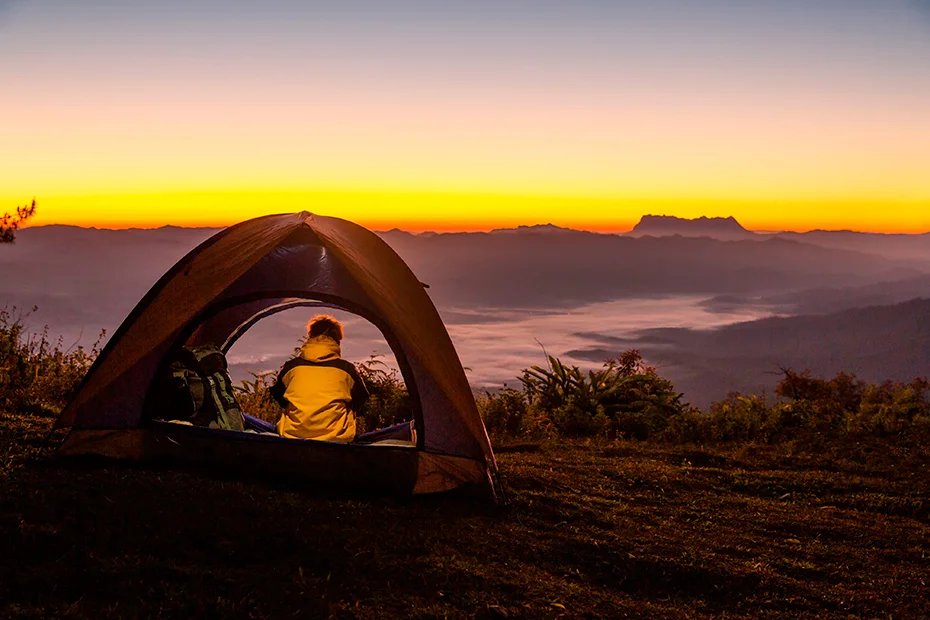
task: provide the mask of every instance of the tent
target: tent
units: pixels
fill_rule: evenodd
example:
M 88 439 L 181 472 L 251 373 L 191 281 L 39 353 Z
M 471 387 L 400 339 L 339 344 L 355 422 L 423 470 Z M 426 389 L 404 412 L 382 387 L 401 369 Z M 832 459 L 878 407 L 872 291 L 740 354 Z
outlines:
M 349 221 L 304 212 L 260 217 L 223 229 L 187 254 L 154 285 L 117 330 L 55 425 L 71 429 L 57 451 L 61 455 L 91 454 L 132 460 L 165 459 L 195 464 L 214 464 L 289 476 L 304 475 L 309 481 L 413 493 L 432 493 L 471 484 L 494 493 L 497 468 L 490 443 L 460 361 L 440 317 L 420 281 L 398 255 L 374 233 Z M 188 426 L 152 420 L 144 411 L 155 374 L 176 347 L 212 342 L 226 350 L 251 326 L 266 316 L 294 307 L 318 304 L 345 310 L 365 318 L 379 328 L 394 353 L 413 402 L 417 442 L 415 446 L 370 446 L 290 439 L 273 436 Z

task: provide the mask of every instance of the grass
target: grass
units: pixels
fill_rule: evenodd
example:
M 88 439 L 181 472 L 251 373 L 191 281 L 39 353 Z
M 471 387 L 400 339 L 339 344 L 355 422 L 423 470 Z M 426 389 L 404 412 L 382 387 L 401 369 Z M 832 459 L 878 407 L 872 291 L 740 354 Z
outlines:
M 822 617 L 915 618 L 930 610 L 930 490 L 927 451 L 887 441 L 812 451 L 790 446 L 673 447 L 652 443 L 577 440 L 518 445 L 500 451 L 499 461 L 511 500 L 507 509 L 476 505 L 458 497 L 388 498 L 331 497 L 254 480 L 238 480 L 152 467 L 36 458 L 39 443 L 52 419 L 38 415 L 0 415 L 0 617 L 46 618 L 305 617 L 527 617 L 773 618 Z

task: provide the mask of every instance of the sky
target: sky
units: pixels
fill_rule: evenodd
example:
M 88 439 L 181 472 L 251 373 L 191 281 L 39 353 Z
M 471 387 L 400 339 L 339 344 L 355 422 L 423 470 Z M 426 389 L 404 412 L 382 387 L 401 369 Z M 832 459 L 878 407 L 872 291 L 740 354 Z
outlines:
M 344 217 L 374 228 L 473 230 L 542 223 L 600 230 L 627 230 L 644 214 L 733 216 L 753 230 L 844 228 L 889 232 L 930 232 L 930 0 L 466 0 L 214 1 L 0 0 L 0 213 L 36 197 L 40 208 L 33 224 L 63 223 L 90 226 L 224 225 L 265 213 L 305 210 Z

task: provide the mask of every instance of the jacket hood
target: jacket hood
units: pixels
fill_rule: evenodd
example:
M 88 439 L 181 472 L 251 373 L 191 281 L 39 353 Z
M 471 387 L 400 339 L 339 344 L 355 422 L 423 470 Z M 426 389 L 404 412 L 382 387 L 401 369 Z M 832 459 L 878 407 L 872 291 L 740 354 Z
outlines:
M 339 359 L 341 355 L 341 349 L 340 344 L 333 339 L 327 336 L 317 336 L 319 337 L 310 338 L 305 342 L 301 349 L 300 357 L 306 360 L 316 362 Z

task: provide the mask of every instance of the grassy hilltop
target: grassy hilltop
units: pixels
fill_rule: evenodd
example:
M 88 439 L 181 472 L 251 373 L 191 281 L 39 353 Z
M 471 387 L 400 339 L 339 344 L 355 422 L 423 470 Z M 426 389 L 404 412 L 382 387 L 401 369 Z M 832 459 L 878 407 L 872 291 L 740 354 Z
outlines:
M 693 409 L 633 351 L 588 374 L 551 357 L 545 366 L 526 369 L 521 388 L 479 398 L 479 407 L 495 443 L 509 506 L 478 505 L 464 497 L 334 497 L 268 480 L 236 479 L 215 473 L 111 462 L 59 461 L 39 454 L 40 442 L 97 351 L 65 350 L 40 336 L 25 337 L 19 314 L 0 313 L 0 617 L 46 618 L 305 617 L 667 617 L 671 618 L 922 617 L 930 605 L 930 385 L 926 380 L 868 385 L 844 373 L 827 380 L 786 369 L 775 397 L 733 395 L 705 412 Z M 373 361 L 361 369 L 374 394 L 363 425 L 378 427 L 409 415 L 406 392 L 396 377 Z M 274 418 L 264 379 L 242 384 L 239 398 L 247 410 Z
M 498 454 L 511 505 L 504 509 L 476 506 L 460 498 L 333 498 L 254 480 L 231 480 L 211 475 L 120 464 L 64 464 L 32 459 L 51 418 L 7 413 L 0 416 L 0 527 L 5 550 L 0 556 L 0 617 L 48 618 L 203 617 L 673 617 L 677 618 L 734 617 L 920 617 L 930 605 L 930 485 L 926 477 L 928 459 L 911 446 L 866 441 L 814 456 L 786 447 L 720 445 L 712 448 L 598 439 L 551 441 Z

